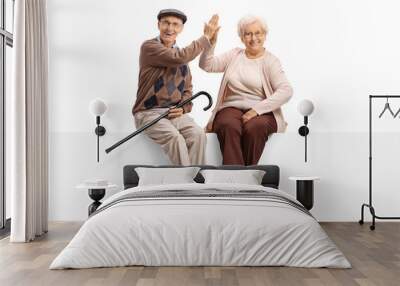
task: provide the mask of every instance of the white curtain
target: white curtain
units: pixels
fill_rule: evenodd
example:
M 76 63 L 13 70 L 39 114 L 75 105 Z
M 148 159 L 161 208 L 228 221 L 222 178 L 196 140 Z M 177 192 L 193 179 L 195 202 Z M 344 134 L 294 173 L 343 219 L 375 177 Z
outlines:
M 26 242 L 30 241 L 46 232 L 48 228 L 48 107 L 47 103 L 48 93 L 48 60 L 46 0 L 15 0 L 14 35 L 14 51 L 13 89 L 10 101 L 11 111 L 7 114 L 10 128 L 6 134 L 10 137 L 9 173 L 11 193 L 11 231 L 10 242 Z

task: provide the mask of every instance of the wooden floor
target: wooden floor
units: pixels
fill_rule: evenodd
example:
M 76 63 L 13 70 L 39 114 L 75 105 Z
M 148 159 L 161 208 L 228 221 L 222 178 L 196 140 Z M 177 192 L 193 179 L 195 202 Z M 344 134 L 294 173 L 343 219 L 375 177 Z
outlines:
M 370 231 L 367 225 L 360 226 L 356 223 L 325 223 L 321 224 L 352 264 L 353 268 L 348 270 L 332 269 L 312 269 L 281 267 L 131 267 L 78 270 L 48 270 L 48 266 L 55 257 L 59 253 L 80 227 L 81 223 L 51 223 L 49 234 L 29 244 L 10 244 L 7 238 L 0 241 L 0 286 L 35 285 L 53 285 L 57 286 L 66 285 L 70 286 L 81 285 L 135 285 L 139 286 L 162 285 L 172 286 L 187 285 L 253 285 L 257 286 L 266 285 L 382 285 L 386 286 L 395 285 L 400 285 L 400 223 L 388 222 L 379 222 L 375 231 Z

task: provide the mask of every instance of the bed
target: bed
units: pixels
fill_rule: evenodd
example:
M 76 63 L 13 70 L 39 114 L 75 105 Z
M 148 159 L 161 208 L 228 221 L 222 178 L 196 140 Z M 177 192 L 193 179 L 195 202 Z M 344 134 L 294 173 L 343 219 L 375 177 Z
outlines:
M 243 173 L 255 169 L 264 171 L 260 185 L 229 183 L 205 183 L 202 175 L 198 172 L 193 183 L 165 184 L 146 186 L 138 185 L 139 177 L 136 171 L 138 167 L 163 169 L 171 166 L 127 165 L 123 169 L 124 190 L 108 198 L 84 224 L 71 241 L 50 265 L 50 269 L 113 267 L 134 265 L 155 266 L 276 266 L 350 268 L 350 264 L 343 254 L 330 239 L 312 215 L 294 198 L 279 189 L 279 167 L 274 165 L 242 166 L 197 166 L 202 170 L 239 170 Z

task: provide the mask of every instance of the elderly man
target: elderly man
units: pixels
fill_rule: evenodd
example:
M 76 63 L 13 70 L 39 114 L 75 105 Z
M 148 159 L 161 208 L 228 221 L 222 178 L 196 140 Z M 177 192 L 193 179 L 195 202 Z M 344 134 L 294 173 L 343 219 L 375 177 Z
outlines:
M 139 62 L 140 66 L 137 96 L 132 112 L 134 116 L 137 128 L 139 128 L 162 114 L 168 109 L 171 109 L 168 118 L 162 119 L 154 125 L 144 131 L 150 138 L 161 146 L 173 164 L 178 165 L 203 164 L 206 138 L 203 129 L 197 125 L 189 115 L 192 105 L 188 104 L 181 108 L 174 108 L 178 103 L 192 96 L 192 79 L 188 63 L 198 56 L 210 44 L 209 40 L 214 36 L 217 27 L 206 24 L 204 28 L 204 35 L 186 47 L 181 49 L 176 46 L 176 38 L 182 31 L 187 18 L 183 12 L 175 9 L 166 9 L 160 11 L 158 15 L 158 28 L 160 33 L 158 37 L 145 41 L 141 47 Z

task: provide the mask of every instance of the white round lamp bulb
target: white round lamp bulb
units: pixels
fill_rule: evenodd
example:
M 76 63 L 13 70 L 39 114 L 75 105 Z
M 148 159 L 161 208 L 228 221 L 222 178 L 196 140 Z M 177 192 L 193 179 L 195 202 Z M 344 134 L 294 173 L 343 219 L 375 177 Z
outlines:
M 313 105 L 312 101 L 305 99 L 298 103 L 298 109 L 299 113 L 303 115 L 304 116 L 308 116 L 312 113 L 314 109 L 314 105 Z
M 98 98 L 91 101 L 89 107 L 90 112 L 95 116 L 100 116 L 104 114 L 107 109 L 107 107 L 105 103 L 100 99 L 99 100 Z

